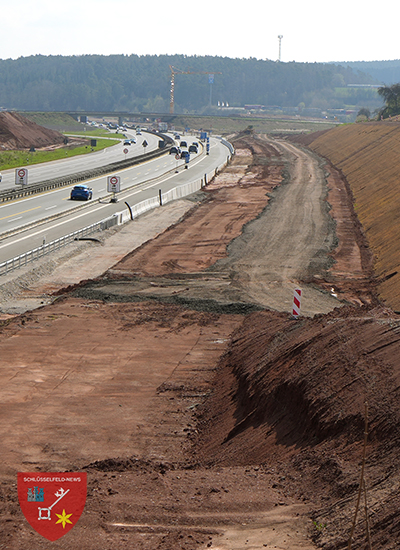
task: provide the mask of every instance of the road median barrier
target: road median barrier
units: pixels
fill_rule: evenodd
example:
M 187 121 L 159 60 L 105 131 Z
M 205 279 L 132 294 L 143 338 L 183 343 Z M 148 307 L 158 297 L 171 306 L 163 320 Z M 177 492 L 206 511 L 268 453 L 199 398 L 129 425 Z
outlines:
M 169 154 L 170 144 L 162 149 L 158 149 L 132 158 L 126 159 L 97 168 L 88 170 L 62 177 L 46 180 L 42 182 L 29 185 L 22 187 L 0 191 L 0 202 L 5 202 L 32 195 L 44 192 L 49 190 L 74 184 L 114 172 L 136 165 L 155 158 Z

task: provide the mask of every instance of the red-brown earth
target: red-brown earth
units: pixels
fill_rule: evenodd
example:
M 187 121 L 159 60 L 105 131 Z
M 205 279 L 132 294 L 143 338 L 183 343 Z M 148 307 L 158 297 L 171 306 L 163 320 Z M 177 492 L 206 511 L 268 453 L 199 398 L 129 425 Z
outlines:
M 287 550 L 321 548 L 328 550 L 347 548 L 357 499 L 363 450 L 365 414 L 368 410 L 368 436 L 365 467 L 366 507 L 363 499 L 357 519 L 352 549 L 367 548 L 367 532 L 374 548 L 397 549 L 400 531 L 399 508 L 399 317 L 376 299 L 371 255 L 353 209 L 348 184 L 334 168 L 295 152 L 285 144 L 244 134 L 235 141 L 237 153 L 231 165 L 219 175 L 182 219 L 114 264 L 106 266 L 107 246 L 104 250 L 104 276 L 61 290 L 69 283 L 61 277 L 20 290 L 19 301 L 53 295 L 53 304 L 5 319 L 0 332 L 1 443 L 0 542 L 4 548 L 127 548 L 168 550 L 210 548 L 225 550 L 273 548 Z M 88 500 L 78 525 L 56 543 L 47 542 L 27 524 L 17 503 L 16 476 L 17 471 L 69 471 L 88 472 Z M 303 217 L 303 224 L 321 218 L 326 237 L 320 249 L 311 250 L 309 262 L 281 267 L 291 278 L 278 279 L 272 268 L 274 253 L 266 250 L 268 234 L 255 245 L 289 185 L 325 185 L 326 195 L 315 200 L 320 212 Z M 300 285 L 304 291 L 306 315 L 294 320 L 284 297 L 288 289 Z M 90 244 L 76 257 L 90 261 Z M 281 236 L 281 243 L 297 234 L 295 230 Z M 291 262 L 306 256 L 300 248 Z M 364 510 L 370 523 L 367 531 Z

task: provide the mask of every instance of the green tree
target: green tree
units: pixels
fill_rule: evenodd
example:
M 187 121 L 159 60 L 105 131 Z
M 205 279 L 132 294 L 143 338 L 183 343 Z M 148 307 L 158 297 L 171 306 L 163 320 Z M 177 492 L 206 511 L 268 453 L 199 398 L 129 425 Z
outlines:
M 379 111 L 379 116 L 385 118 L 390 116 L 394 116 L 400 114 L 400 83 L 389 86 L 383 86 L 378 89 L 378 94 L 385 100 L 386 106 Z
M 369 119 L 371 114 L 369 109 L 367 108 L 362 108 L 358 111 L 357 116 L 357 117 L 361 117 L 362 116 L 368 119 Z

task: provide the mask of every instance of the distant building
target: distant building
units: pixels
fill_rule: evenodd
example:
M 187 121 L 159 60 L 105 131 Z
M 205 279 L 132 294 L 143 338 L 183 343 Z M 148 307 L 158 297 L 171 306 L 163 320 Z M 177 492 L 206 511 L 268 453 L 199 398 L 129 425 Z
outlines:
M 246 110 L 253 111 L 258 111 L 263 110 L 265 109 L 265 105 L 249 104 L 251 105 L 246 105 L 244 106 Z

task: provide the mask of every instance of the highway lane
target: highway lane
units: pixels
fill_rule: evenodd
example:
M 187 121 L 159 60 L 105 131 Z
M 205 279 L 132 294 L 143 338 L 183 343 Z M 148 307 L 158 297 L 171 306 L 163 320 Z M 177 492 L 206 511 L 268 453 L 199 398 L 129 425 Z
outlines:
M 129 139 L 134 137 L 138 142 L 129 146 L 123 145 L 124 138 L 119 134 L 110 134 L 111 138 L 121 139 L 120 143 L 111 147 L 95 152 L 36 165 L 27 166 L 28 174 L 28 183 L 31 184 L 92 169 L 119 161 L 141 155 L 146 152 L 149 152 L 158 148 L 160 137 L 143 131 L 141 135 L 136 136 L 135 131 L 129 131 L 125 133 Z M 11 189 L 15 188 L 15 169 L 10 169 L 2 171 L 2 181 L 0 184 L 0 190 Z M 143 147 L 144 140 L 148 143 L 147 147 Z
M 15 230 L 24 225 L 30 224 L 43 218 L 58 214 L 64 213 L 69 210 L 77 208 L 80 202 L 70 200 L 70 191 L 74 185 L 70 185 L 13 201 L 0 204 L 0 234 Z M 165 155 L 116 172 L 120 177 L 122 190 L 132 186 L 137 185 L 148 179 L 169 171 L 184 165 L 182 160 L 177 161 L 173 155 L 165 154 Z M 97 200 L 107 195 L 107 174 L 84 182 L 93 189 L 93 201 Z
M 160 189 L 162 193 L 185 183 L 198 180 L 215 168 L 225 162 L 229 153 L 227 148 L 215 139 L 211 139 L 210 154 L 192 155 L 188 170 L 184 168 L 183 161 L 176 161 L 174 155 L 167 155 L 117 173 L 122 177 L 122 190 L 133 185 L 132 189 L 119 193 L 117 203 L 110 203 L 110 197 L 106 198 L 106 177 L 97 178 L 90 181 L 90 185 L 94 190 L 96 200 L 80 203 L 68 200 L 70 189 L 66 188 L 47 192 L 38 196 L 22 199 L 9 205 L 13 210 L 0 207 L 0 231 L 4 231 L 56 214 L 64 209 L 73 208 L 73 213 L 64 215 L 42 225 L 37 226 L 16 235 L 4 238 L 0 242 L 0 263 L 43 244 L 44 240 L 49 242 L 107 217 L 126 208 L 125 200 L 132 206 L 148 198 L 157 196 Z

